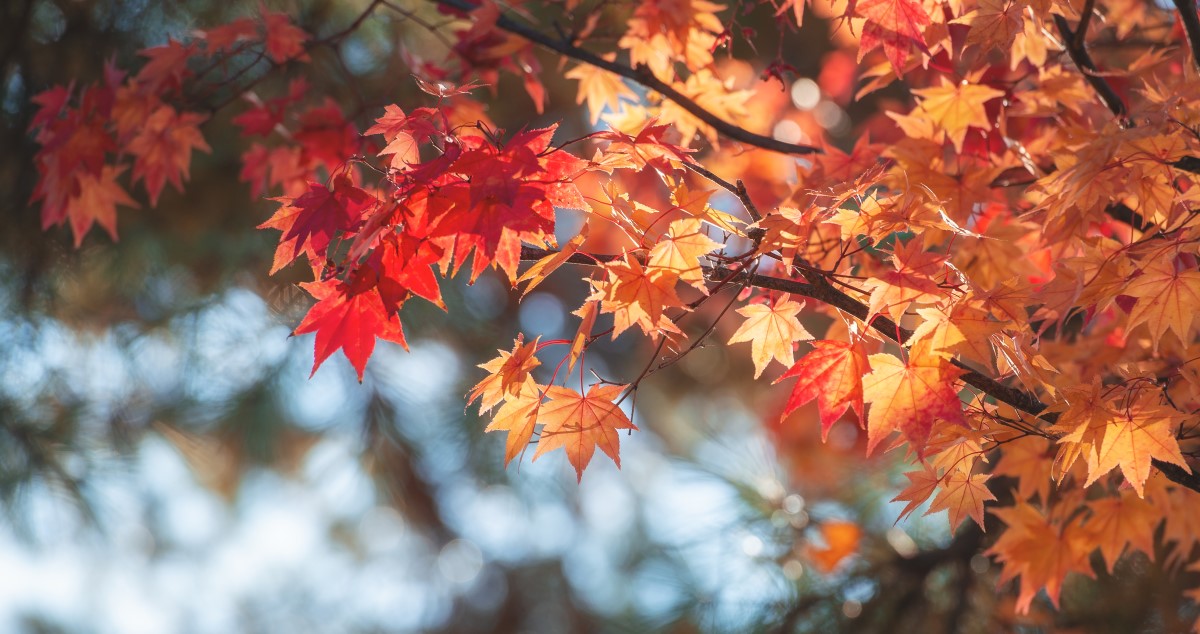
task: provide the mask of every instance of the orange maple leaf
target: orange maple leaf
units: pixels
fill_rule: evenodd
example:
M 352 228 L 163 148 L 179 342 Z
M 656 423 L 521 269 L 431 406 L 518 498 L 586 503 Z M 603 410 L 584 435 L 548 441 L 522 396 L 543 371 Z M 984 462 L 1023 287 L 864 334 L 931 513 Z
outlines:
M 759 377 L 773 358 L 788 367 L 794 364 L 794 345 L 796 341 L 811 340 L 812 336 L 797 319 L 798 314 L 805 304 L 791 300 L 787 294 L 772 304 L 763 303 L 746 306 L 736 311 L 746 319 L 727 343 L 752 342 L 752 357 L 755 367 L 755 378 Z
M 1087 533 L 1098 546 L 1111 575 L 1116 561 L 1128 546 L 1141 551 L 1154 561 L 1154 532 L 1163 518 L 1162 513 L 1147 502 L 1134 495 L 1132 491 L 1126 489 L 1116 497 L 1108 497 L 1087 501 L 1091 515 L 1084 527 Z
M 1069 522 L 1061 527 L 1051 524 L 1037 509 L 1022 501 L 1015 507 L 994 509 L 992 513 L 1005 522 L 1007 528 L 987 552 L 1004 565 L 999 580 L 1004 583 L 1020 575 L 1021 580 L 1016 609 L 1018 613 L 1027 613 L 1034 597 L 1043 587 L 1056 608 L 1063 582 L 1068 573 L 1073 572 L 1095 577 L 1088 559 L 1091 548 L 1084 532 L 1075 522 Z
M 986 481 L 990 478 L 991 474 L 970 474 L 960 470 L 953 470 L 944 476 L 937 485 L 938 492 L 925 515 L 928 515 L 942 510 L 948 510 L 951 530 L 956 529 L 963 520 L 968 516 L 976 522 L 980 528 L 984 529 L 984 502 L 997 500 L 986 485 Z
M 702 222 L 696 218 L 685 218 L 671 222 L 666 235 L 650 250 L 647 264 L 675 272 L 682 281 L 707 294 L 703 272 L 698 259 L 711 251 L 721 248 L 721 244 L 711 239 L 704 231 Z
M 938 488 L 939 478 L 936 470 L 931 465 L 926 465 L 924 469 L 904 473 L 910 484 L 898 494 L 891 502 L 904 501 L 908 503 L 898 516 L 897 521 L 905 518 L 931 497 Z
M 523 334 L 519 334 L 510 353 L 499 349 L 499 356 L 479 366 L 490 374 L 475 385 L 468 396 L 468 405 L 481 398 L 480 411 L 488 411 L 505 399 L 516 396 L 528 379 L 532 370 L 541 364 L 535 355 L 540 337 L 528 344 L 524 343 Z
M 822 523 L 818 529 L 825 544 L 824 548 L 807 544 L 804 550 L 805 555 L 812 561 L 815 567 L 824 573 L 828 574 L 834 571 L 843 560 L 857 552 L 862 536 L 862 529 L 854 522 L 838 520 L 832 520 Z
M 1192 270 L 1178 270 L 1172 257 L 1160 257 L 1152 260 L 1144 266 L 1142 274 L 1132 280 L 1124 290 L 1125 294 L 1139 299 L 1130 312 L 1128 329 L 1131 330 L 1144 323 L 1153 335 L 1155 350 L 1166 331 L 1171 329 L 1183 341 L 1188 341 L 1194 319 L 1200 307 L 1200 272 Z
M 116 208 L 118 204 L 134 208 L 139 206 L 115 180 L 124 171 L 124 167 L 104 165 L 99 175 L 95 175 L 86 170 L 79 170 L 77 177 L 78 192 L 67 200 L 66 211 L 73 232 L 75 246 L 79 247 L 85 235 L 96 222 L 107 231 L 113 240 L 117 240 Z
M 1156 394 L 1147 393 L 1135 403 L 1117 415 L 1104 429 L 1097 453 L 1097 463 L 1090 471 L 1085 486 L 1090 485 L 1100 477 L 1119 466 L 1127 482 L 1131 484 L 1140 496 L 1144 496 L 1144 484 L 1149 477 L 1153 459 L 1157 459 L 1178 465 L 1191 474 L 1191 469 L 1183 458 L 1173 427 L 1182 416 L 1177 410 L 1158 404 Z
M 862 281 L 861 285 L 870 290 L 868 321 L 882 311 L 894 320 L 898 320 L 912 302 L 932 303 L 940 298 L 938 285 L 934 278 L 943 268 L 946 256 L 922 251 L 918 240 L 912 240 L 904 244 L 897 244 L 892 257 L 895 269 Z
M 868 413 L 868 454 L 893 431 L 899 430 L 919 457 L 923 457 L 926 444 L 933 426 L 938 421 L 946 421 L 966 426 L 961 403 L 953 383 L 963 371 L 935 356 L 922 358 L 912 355 L 907 364 L 891 354 L 875 354 L 868 357 L 872 371 L 863 378 L 863 399 L 872 405 Z
M 781 416 L 785 417 L 804 404 L 816 398 L 822 427 L 822 441 L 826 440 L 831 427 L 845 412 L 847 408 L 852 408 L 862 423 L 863 405 L 862 376 L 869 370 L 869 362 L 861 344 L 836 341 L 818 340 L 812 342 L 814 349 L 802 358 L 777 379 L 775 383 L 794 377 L 798 379 Z
M 649 336 L 656 338 L 663 332 L 678 333 L 678 329 L 663 311 L 669 308 L 684 308 L 683 304 L 675 292 L 675 285 L 679 278 L 674 272 L 653 266 L 645 267 L 632 255 L 626 254 L 625 258 L 607 263 L 603 268 L 608 277 L 604 280 L 588 279 L 596 290 L 588 300 L 601 300 L 601 312 L 614 314 L 614 339 L 633 325 L 637 325 Z
M 551 400 L 541 405 L 537 421 L 544 424 L 534 459 L 557 448 L 563 448 L 579 479 L 592 457 L 597 446 L 620 467 L 618 429 L 638 429 L 628 417 L 613 401 L 627 386 L 594 384 L 585 396 L 565 387 L 549 386 L 545 395 Z

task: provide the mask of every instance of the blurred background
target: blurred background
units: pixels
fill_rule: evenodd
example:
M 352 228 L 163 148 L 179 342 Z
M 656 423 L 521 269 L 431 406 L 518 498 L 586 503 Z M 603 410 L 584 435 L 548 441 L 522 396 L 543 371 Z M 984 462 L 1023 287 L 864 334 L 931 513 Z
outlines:
M 401 313 L 412 351 L 381 342 L 360 385 L 340 353 L 311 378 L 312 337 L 288 338 L 312 300 L 294 285 L 306 277 L 300 266 L 268 277 L 277 233 L 254 229 L 277 208 L 238 179 L 245 143 L 229 120 L 239 108 L 220 108 L 202 129 L 213 153 L 195 155 L 186 194 L 167 188 L 156 208 L 121 209 L 118 243 L 93 230 L 76 250 L 66 228 L 41 229 L 38 208 L 28 203 L 35 180 L 30 97 L 52 85 L 98 81 L 106 59 L 135 70 L 138 50 L 258 11 L 256 2 L 113 0 L 7 0 L 0 10 L 0 423 L 0 632 L 486 632 L 997 631 L 1016 626 L 973 524 L 952 537 L 943 515 L 895 521 L 904 504 L 889 502 L 906 482 L 891 455 L 868 461 L 855 424 L 841 422 L 822 446 L 813 409 L 777 421 L 790 386 L 752 380 L 748 346 L 709 345 L 646 381 L 636 400 L 636 433 L 622 437 L 623 470 L 598 457 L 578 485 L 561 452 L 503 468 L 503 436 L 482 434 L 486 422 L 463 396 L 485 374 L 476 368 L 517 336 L 570 337 L 584 273 L 564 270 L 518 304 L 502 278 L 489 272 L 474 285 L 446 282 L 447 313 L 415 300 Z M 753 127 L 792 142 L 828 141 L 846 148 L 873 126 L 890 93 L 851 103 L 853 60 L 818 15 L 781 35 L 773 6 L 739 6 L 738 27 L 755 29 L 753 38 L 737 39 L 725 71 L 753 91 Z M 410 16 L 382 11 L 335 46 L 315 48 L 311 63 L 257 84 L 262 95 L 283 94 L 288 80 L 303 76 L 314 102 L 332 98 L 361 130 L 389 103 L 424 104 L 409 77 L 416 49 L 436 59 L 437 41 Z M 1149 623 L 1161 580 L 1145 568 L 1068 586 L 1058 624 L 1091 632 Z M 561 139 L 587 132 L 590 124 L 557 60 L 541 56 L 550 104 L 536 121 L 518 78 L 503 74 L 485 115 L 507 130 L 562 121 Z M 709 168 L 728 175 L 747 170 L 752 193 L 764 208 L 785 199 L 796 181 L 796 159 L 727 147 L 706 154 Z M 314 0 L 270 5 L 318 36 L 346 28 L 368 3 Z M 589 353 L 589 364 L 602 376 L 630 380 L 653 353 L 629 335 Z M 633 5 L 604 2 L 594 49 L 612 50 Z M 1019 625 L 1029 632 L 1051 627 L 1049 612 L 1037 610 Z M 760 82 L 778 51 L 796 68 Z M 1145 599 L 1096 609 L 1105 592 Z M 403 6 L 434 22 L 447 19 L 416 3 Z M 720 345 L 737 325 L 725 319 L 713 339 Z M 740 214 L 733 200 L 717 195 L 715 206 Z

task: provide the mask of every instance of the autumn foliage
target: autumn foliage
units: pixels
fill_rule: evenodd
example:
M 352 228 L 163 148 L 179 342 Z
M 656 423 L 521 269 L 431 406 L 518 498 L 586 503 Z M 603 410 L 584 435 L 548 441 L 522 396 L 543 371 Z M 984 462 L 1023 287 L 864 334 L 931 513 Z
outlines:
M 50 88 L 36 97 L 37 202 L 45 229 L 67 223 L 77 247 L 96 223 L 116 241 L 120 207 L 155 206 L 167 185 L 183 190 L 193 153 L 209 151 L 203 131 L 213 112 L 229 107 L 244 138 L 242 177 L 254 197 L 270 197 L 278 206 L 260 228 L 278 233 L 272 273 L 293 265 L 311 269 L 312 306 L 293 332 L 316 334 L 313 372 L 340 350 L 362 378 L 379 339 L 404 345 L 404 307 L 413 300 L 444 307 L 441 289 L 497 270 L 520 297 L 552 275 L 580 285 L 575 336 L 554 341 L 526 332 L 488 362 L 470 395 L 494 431 L 506 432 L 505 463 L 562 449 L 580 479 L 598 450 L 620 465 L 620 436 L 637 429 L 629 415 L 640 384 L 703 345 L 726 345 L 758 379 L 775 382 L 787 425 L 820 424 L 822 439 L 838 424 L 865 428 L 865 453 L 900 452 L 910 464 L 902 514 L 946 511 L 952 529 L 968 521 L 989 529 L 988 553 L 1019 586 L 1015 610 L 1026 612 L 1040 591 L 1056 606 L 1065 580 L 1138 553 L 1175 572 L 1193 566 L 1200 536 L 1200 479 L 1193 472 L 1200 404 L 1200 188 L 1199 15 L 1190 1 L 1171 12 L 1149 3 L 994 0 L 764 1 L 783 32 L 819 17 L 830 21 L 840 47 L 827 62 L 850 71 L 806 82 L 821 104 L 793 107 L 779 90 L 793 85 L 786 49 L 766 68 L 754 68 L 730 55 L 750 39 L 732 8 L 703 0 L 640 0 L 600 13 L 581 0 L 514 5 L 437 0 L 412 9 L 376 0 L 345 30 L 319 38 L 269 10 L 148 49 L 137 72 L 107 65 L 99 82 Z M 312 47 L 334 46 L 358 25 L 390 11 L 439 33 L 445 51 L 408 51 L 414 77 L 396 81 L 403 104 L 370 110 L 368 126 L 330 97 L 309 94 L 303 77 Z M 568 138 L 553 127 L 499 130 L 481 105 L 517 79 L 532 112 L 545 108 L 544 74 L 559 71 L 575 83 L 592 132 Z M 617 336 L 645 340 L 648 362 L 641 376 L 592 377 L 587 350 Z M 819 570 L 831 571 L 858 546 L 859 527 L 831 521 L 821 528 L 828 546 L 807 551 Z M 837 146 L 825 136 L 853 102 L 870 109 L 850 146 Z M 245 66 L 248 80 L 225 100 L 210 85 Z M 276 74 L 293 78 L 285 92 L 260 96 L 255 79 Z M 622 32 L 617 38 L 592 38 L 601 27 Z

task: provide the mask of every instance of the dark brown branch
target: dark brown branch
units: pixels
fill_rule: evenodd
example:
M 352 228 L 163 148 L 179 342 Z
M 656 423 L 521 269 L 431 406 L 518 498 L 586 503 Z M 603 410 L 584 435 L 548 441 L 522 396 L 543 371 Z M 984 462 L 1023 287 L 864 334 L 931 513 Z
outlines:
M 723 120 L 699 105 L 693 100 L 658 78 L 646 66 L 633 67 L 613 61 L 606 60 L 566 39 L 557 39 L 513 19 L 502 13 L 496 20 L 497 27 L 561 55 L 608 71 L 638 83 L 662 95 L 719 132 L 724 137 L 753 146 L 786 154 L 799 155 L 821 153 L 820 148 L 784 142 L 768 136 L 757 134 Z M 438 5 L 464 12 L 474 11 L 478 6 L 466 0 L 429 0 Z
M 1074 34 L 1065 18 L 1059 15 L 1053 16 L 1057 28 L 1063 39 L 1068 54 L 1085 79 L 1097 94 L 1106 107 L 1124 124 L 1128 124 L 1128 114 L 1126 106 L 1109 82 L 1099 75 L 1098 70 L 1082 42 L 1076 43 Z M 1080 24 L 1086 27 L 1086 21 Z
M 1073 47 L 1083 50 L 1085 47 L 1085 42 L 1088 29 L 1092 16 L 1093 18 L 1095 0 L 1085 0 L 1085 5 L 1081 12 L 1081 18 L 1070 44 Z
M 702 268 L 707 278 L 799 295 L 825 303 L 864 321 L 869 311 L 866 305 L 833 286 L 820 271 L 805 271 L 806 282 L 774 277 L 719 266 Z M 1053 414 L 1042 414 L 1049 407 L 1033 394 L 1003 384 L 954 359 L 953 364 L 964 371 L 960 377 L 962 381 L 989 396 L 1016 409 L 1052 422 L 1057 416 Z M 1154 459 L 1153 463 L 1170 481 L 1200 493 L 1200 474 L 1189 473 L 1179 466 Z M 912 333 L 885 316 L 877 315 L 868 325 L 890 340 L 902 344 L 910 338 Z M 566 260 L 571 263 L 590 265 L 620 259 L 618 255 L 587 255 L 576 252 Z M 522 246 L 521 260 L 538 260 L 555 252 L 551 250 Z
M 1200 15 L 1198 15 L 1195 0 L 1174 0 L 1174 4 L 1179 12 L 1186 36 L 1193 58 L 1193 62 L 1200 69 Z

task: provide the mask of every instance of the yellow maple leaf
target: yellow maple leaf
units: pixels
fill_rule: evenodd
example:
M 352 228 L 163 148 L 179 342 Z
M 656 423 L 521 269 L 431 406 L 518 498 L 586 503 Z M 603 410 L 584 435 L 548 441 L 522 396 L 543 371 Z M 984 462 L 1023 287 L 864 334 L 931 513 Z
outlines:
M 707 294 L 703 272 L 699 263 L 699 258 L 712 251 L 721 248 L 721 244 L 711 239 L 704 231 L 701 221 L 695 218 L 685 218 L 672 222 L 669 226 L 667 234 L 651 249 L 648 259 L 648 265 L 672 271 L 684 282 Z
M 727 343 L 750 342 L 752 345 L 752 357 L 755 367 L 755 378 L 759 377 L 773 358 L 788 367 L 794 365 L 794 342 L 809 340 L 813 337 L 800 323 L 796 316 L 805 304 L 791 300 L 787 294 L 772 304 L 753 304 L 736 310 L 746 319 Z
M 612 113 L 618 112 L 622 98 L 636 103 L 637 97 L 618 75 L 590 64 L 580 64 L 563 75 L 567 78 L 580 81 L 576 103 L 582 103 L 586 100 L 592 124 L 596 124 L 606 107 Z M 613 61 L 616 57 L 615 53 L 608 53 L 601 57 L 607 61 Z
M 968 128 L 972 127 L 987 131 L 993 124 L 985 109 L 985 105 L 988 101 L 1004 96 L 1003 92 L 987 86 L 969 83 L 965 80 L 957 84 L 943 77 L 941 87 L 913 90 L 915 94 L 923 98 L 920 108 L 937 126 L 953 144 L 956 151 L 961 153 L 963 144 Z
M 474 386 L 468 396 L 468 405 L 481 398 L 481 411 L 489 411 L 497 404 L 508 397 L 516 396 L 529 377 L 530 372 L 541 363 L 535 356 L 540 337 L 528 344 L 524 343 L 523 334 L 519 334 L 510 353 L 499 349 L 499 356 L 479 366 L 490 374 Z
M 505 467 L 528 447 L 537 422 L 538 413 L 543 401 L 543 387 L 537 384 L 529 377 L 513 394 L 509 395 L 486 428 L 484 432 L 507 431 L 505 458 Z

